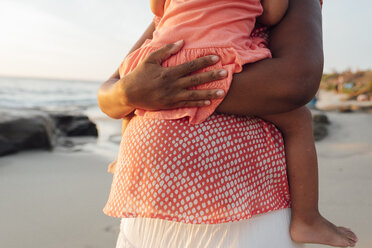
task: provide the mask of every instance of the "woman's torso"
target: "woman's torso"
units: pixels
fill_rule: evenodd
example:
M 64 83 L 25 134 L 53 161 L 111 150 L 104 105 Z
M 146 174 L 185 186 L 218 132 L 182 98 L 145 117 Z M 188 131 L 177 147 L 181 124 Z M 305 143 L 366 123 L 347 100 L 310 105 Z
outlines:
M 190 125 L 186 118 L 175 120 L 164 120 L 150 119 L 136 116 L 132 119 L 123 135 L 119 151 L 117 168 L 115 172 L 109 199 L 104 209 L 105 214 L 116 217 L 137 217 L 158 218 L 187 223 L 220 223 L 250 218 L 254 215 L 289 207 L 290 201 L 287 181 L 283 142 L 280 134 L 274 126 L 256 118 L 214 114 L 204 122 L 198 125 Z

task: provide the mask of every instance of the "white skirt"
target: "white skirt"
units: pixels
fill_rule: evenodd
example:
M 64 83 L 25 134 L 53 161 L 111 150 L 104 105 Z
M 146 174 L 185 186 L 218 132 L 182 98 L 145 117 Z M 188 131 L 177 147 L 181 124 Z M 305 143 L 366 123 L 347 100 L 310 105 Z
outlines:
M 257 215 L 248 220 L 218 224 L 187 224 L 159 219 L 143 218 L 123 218 L 121 221 L 120 231 L 117 243 L 116 248 L 244 248 L 268 248 L 272 247 L 279 248 L 299 248 L 303 246 L 292 241 L 290 237 L 289 232 L 291 209 L 283 209 L 260 215 Z

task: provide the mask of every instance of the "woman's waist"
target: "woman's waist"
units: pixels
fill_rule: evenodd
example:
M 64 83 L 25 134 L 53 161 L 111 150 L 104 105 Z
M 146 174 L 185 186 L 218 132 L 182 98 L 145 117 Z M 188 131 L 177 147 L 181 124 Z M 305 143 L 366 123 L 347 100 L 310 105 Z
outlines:
M 213 114 L 206 120 L 199 124 L 190 124 L 187 117 L 180 119 L 170 120 L 154 119 L 136 116 L 131 120 L 123 134 L 120 153 L 124 153 L 128 156 L 136 152 L 137 156 L 148 156 L 152 153 L 151 159 L 156 157 L 164 159 L 177 160 L 182 162 L 200 160 L 211 161 L 214 159 L 221 159 L 220 156 L 229 155 L 229 160 L 239 156 L 244 152 L 253 148 L 261 147 L 263 152 L 269 150 L 274 141 L 267 136 L 273 136 L 268 129 L 268 124 L 260 119 L 252 117 L 243 117 L 231 115 Z M 275 128 L 273 134 L 280 134 Z
M 126 132 L 133 134 L 134 133 L 141 135 L 150 132 L 153 134 L 164 135 L 168 137 L 171 132 L 173 135 L 169 137 L 186 137 L 186 136 L 195 138 L 200 137 L 214 133 L 218 133 L 222 136 L 226 136 L 226 133 L 252 130 L 260 127 L 262 120 L 258 118 L 254 117 L 220 114 L 214 113 L 206 120 L 199 124 L 189 124 L 188 117 L 177 119 L 162 119 L 148 118 L 140 116 L 134 116 L 129 123 L 127 127 Z
M 202 208 L 211 212 L 206 212 L 208 219 L 209 213 L 215 213 L 219 216 L 223 216 L 231 210 L 232 204 L 236 204 L 242 200 L 242 193 L 246 195 L 244 199 L 251 203 L 244 206 L 253 214 L 262 206 L 247 200 L 252 192 L 261 192 L 265 189 L 276 195 L 268 205 L 274 204 L 275 201 L 283 199 L 282 194 L 286 171 L 283 147 L 275 146 L 281 142 L 274 136 L 281 136 L 276 129 L 271 130 L 267 123 L 257 118 L 214 114 L 202 123 L 195 125 L 190 124 L 186 118 L 175 120 L 166 120 L 152 119 L 135 116 L 128 125 L 124 133 L 120 146 L 118 160 L 118 167 L 115 172 L 114 189 L 118 192 L 117 196 L 121 196 L 121 192 L 128 192 L 123 203 L 127 204 L 127 212 L 136 211 L 140 207 L 144 207 L 148 210 L 167 214 L 173 203 L 186 209 L 191 203 Z M 232 217 L 237 213 L 231 213 Z

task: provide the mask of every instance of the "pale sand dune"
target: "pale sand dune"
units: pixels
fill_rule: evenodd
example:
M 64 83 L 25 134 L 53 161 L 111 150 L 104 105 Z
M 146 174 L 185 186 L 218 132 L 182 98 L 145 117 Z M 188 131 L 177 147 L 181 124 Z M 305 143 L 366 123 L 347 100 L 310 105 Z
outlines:
M 104 141 L 96 147 L 91 144 L 85 147 L 86 152 L 66 153 L 58 150 L 52 153 L 46 152 L 26 152 L 0 159 L 0 248 L 63 248 L 67 247 L 76 248 L 114 248 L 120 221 L 106 216 L 101 212 L 109 192 L 112 176 L 106 172 L 106 167 L 117 149 L 116 145 L 106 146 Z M 360 241 L 357 247 L 364 248 L 372 248 L 372 212 L 372 133 L 371 129 L 372 115 L 362 114 L 345 114 L 329 113 L 332 124 L 330 128 L 330 136 L 317 144 L 320 163 L 320 206 L 323 214 L 336 223 L 351 227 L 358 234 Z M 120 126 L 118 122 L 114 122 L 112 130 L 116 130 Z M 111 124 L 107 121 L 101 127 Z M 308 247 L 324 247 L 317 245 Z

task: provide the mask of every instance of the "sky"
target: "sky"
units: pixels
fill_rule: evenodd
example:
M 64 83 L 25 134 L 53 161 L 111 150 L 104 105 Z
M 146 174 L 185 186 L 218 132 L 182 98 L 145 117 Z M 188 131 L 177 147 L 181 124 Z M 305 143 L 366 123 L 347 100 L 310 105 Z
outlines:
M 114 72 L 132 46 L 151 22 L 152 16 L 149 5 L 149 0 L 16 0 L 0 0 L 0 76 L 35 77 L 68 79 L 105 80 Z M 323 11 L 323 27 L 325 59 L 325 72 L 330 72 L 334 70 L 357 69 L 372 69 L 372 23 L 370 13 L 372 6 L 372 0 L 325 0 Z

